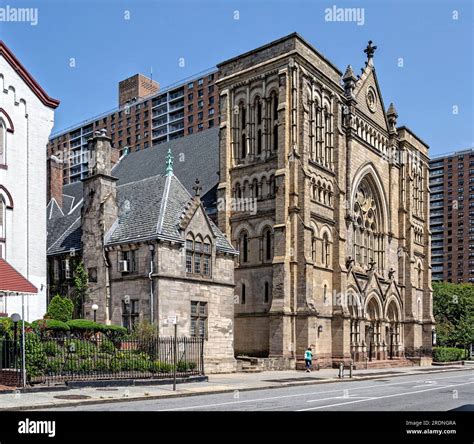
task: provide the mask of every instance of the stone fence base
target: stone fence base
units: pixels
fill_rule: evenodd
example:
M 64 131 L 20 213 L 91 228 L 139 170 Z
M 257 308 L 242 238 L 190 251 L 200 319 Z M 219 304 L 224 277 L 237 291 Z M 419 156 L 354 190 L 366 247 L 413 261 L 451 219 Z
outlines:
M 236 367 L 236 371 L 239 372 L 246 371 L 250 369 L 254 371 L 270 371 L 293 370 L 295 369 L 296 363 L 294 358 L 276 357 L 259 358 L 253 357 L 247 357 L 237 356 Z

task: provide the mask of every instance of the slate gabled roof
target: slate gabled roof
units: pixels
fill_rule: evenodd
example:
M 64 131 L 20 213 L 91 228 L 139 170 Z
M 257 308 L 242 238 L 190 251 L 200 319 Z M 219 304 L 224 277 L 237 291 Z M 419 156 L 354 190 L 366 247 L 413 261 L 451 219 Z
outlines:
M 82 233 L 80 220 L 81 216 L 81 206 L 78 206 L 73 212 L 61 217 L 54 218 L 47 221 L 47 255 L 54 255 L 73 251 L 81 251 L 81 237 Z
M 170 176 L 156 176 L 139 181 L 126 184 L 117 187 L 117 198 L 119 210 L 119 218 L 107 235 L 106 240 L 107 245 L 157 238 L 184 242 L 179 229 L 180 221 L 185 210 L 192 197 L 174 174 Z M 215 236 L 217 249 L 224 252 L 235 253 L 234 249 L 219 229 L 210 220 L 212 231 Z
M 156 238 L 184 241 L 180 236 L 179 225 L 183 213 L 192 198 L 191 194 L 195 179 L 200 178 L 203 196 L 215 190 L 218 182 L 218 130 L 211 129 L 195 135 L 185 137 L 144 150 L 128 154 L 113 168 L 112 175 L 118 178 L 117 187 L 117 201 L 119 218 L 106 236 L 106 245 Z M 63 216 L 54 209 L 48 219 L 48 255 L 55 255 L 81 249 L 81 233 L 82 181 L 63 186 Z M 216 225 L 209 221 L 215 236 L 218 251 L 236 253 L 232 246 Z M 169 147 L 174 157 L 174 174 L 169 177 L 156 173 L 164 172 L 165 158 Z
M 173 172 L 180 180 L 186 189 L 191 193 L 196 178 L 199 178 L 202 188 L 201 195 L 203 196 L 219 182 L 219 141 L 218 128 L 212 128 L 195 134 L 183 137 L 143 150 L 132 152 L 123 157 L 120 161 L 112 170 L 112 175 L 118 178 L 118 185 L 139 181 L 147 177 L 151 177 L 164 171 L 165 160 L 169 148 L 174 158 Z

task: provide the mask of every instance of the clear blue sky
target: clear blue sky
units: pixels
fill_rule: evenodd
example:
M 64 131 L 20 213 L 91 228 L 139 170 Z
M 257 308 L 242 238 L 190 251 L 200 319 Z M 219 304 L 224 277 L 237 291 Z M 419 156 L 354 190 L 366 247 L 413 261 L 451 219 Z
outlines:
M 32 26 L 28 23 L 0 23 L 0 36 L 52 97 L 62 100 L 57 112 L 55 130 L 62 129 L 115 107 L 117 103 L 117 82 L 138 72 L 148 74 L 153 66 L 153 76 L 163 87 L 214 66 L 220 62 L 295 31 L 299 33 L 343 71 L 349 63 L 358 74 L 366 59 L 363 50 L 370 38 L 378 47 L 374 60 L 385 104 L 394 102 L 399 114 L 399 123 L 407 125 L 429 144 L 433 155 L 474 146 L 473 115 L 473 9 L 471 0 L 354 1 L 226 0 L 173 0 L 94 0 L 0 0 L 0 6 L 38 7 L 38 25 Z M 325 9 L 331 6 L 364 8 L 364 24 L 325 21 Z M 458 20 L 453 20 L 453 10 L 458 11 Z M 70 67 L 70 58 L 75 58 L 75 68 Z M 458 114 L 453 114 L 453 106 L 458 106 Z M 403 58 L 403 67 L 398 66 L 399 58 Z M 179 64 L 181 57 L 185 62 L 184 68 Z

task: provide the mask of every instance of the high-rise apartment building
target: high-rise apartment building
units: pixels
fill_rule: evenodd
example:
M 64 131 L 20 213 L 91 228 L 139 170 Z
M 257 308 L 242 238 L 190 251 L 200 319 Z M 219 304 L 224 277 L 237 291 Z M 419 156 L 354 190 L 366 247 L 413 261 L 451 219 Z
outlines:
M 470 149 L 435 157 L 430 160 L 430 229 L 432 233 L 432 280 L 456 282 L 469 282 L 474 283 L 474 149 Z
M 87 141 L 95 131 L 105 129 L 112 140 L 112 145 L 115 149 L 112 158 L 115 163 L 125 151 L 135 151 L 216 126 L 218 122 L 218 92 L 215 83 L 217 71 L 208 71 L 202 75 L 161 90 L 158 83 L 140 74 L 135 75 L 119 83 L 119 107 L 109 112 L 104 113 L 66 130 L 53 134 L 48 145 L 48 157 L 54 156 L 62 162 L 62 173 L 58 167 L 48 169 L 48 200 L 52 195 L 52 191 L 59 180 L 66 184 L 84 179 L 88 174 Z

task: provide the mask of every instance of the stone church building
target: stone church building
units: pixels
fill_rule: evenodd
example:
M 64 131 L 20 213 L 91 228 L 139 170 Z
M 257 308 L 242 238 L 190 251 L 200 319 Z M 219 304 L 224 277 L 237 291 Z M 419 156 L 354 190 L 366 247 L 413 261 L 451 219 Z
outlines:
M 93 318 L 92 305 L 97 304 L 96 321 L 121 325 L 131 329 L 139 322 L 146 321 L 158 325 L 160 336 L 174 335 L 174 326 L 167 320 L 177 315 L 177 335 L 204 338 L 204 363 L 207 373 L 234 371 L 235 366 L 233 342 L 234 286 L 234 264 L 237 253 L 206 212 L 204 202 L 215 187 L 216 170 L 208 160 L 205 151 L 192 154 L 191 149 L 206 145 L 210 136 L 217 140 L 217 132 L 209 132 L 130 154 L 113 167 L 111 140 L 105 133 L 96 133 L 89 141 L 89 175 L 84 181 L 63 187 L 63 195 L 52 200 L 48 206 L 48 256 L 50 288 L 59 293 L 74 295 L 72 286 L 75 264 L 82 260 L 88 275 L 88 296 L 84 304 L 84 318 Z M 174 173 L 173 155 L 186 158 L 178 168 L 185 185 Z M 211 151 L 217 155 L 217 143 L 210 143 Z M 204 174 L 202 184 L 196 180 L 195 175 Z M 206 169 L 206 161 L 211 169 Z
M 240 252 L 234 278 L 239 302 L 235 307 L 235 354 L 277 358 L 290 368 L 302 356 L 307 345 L 313 347 L 321 366 L 331 366 L 340 361 L 354 361 L 398 359 L 431 347 L 433 326 L 430 253 L 428 167 L 428 147 L 409 127 L 397 125 L 397 112 L 393 104 L 386 108 L 379 85 L 373 60 L 375 48 L 370 42 L 365 51 L 368 60 L 357 77 L 350 66 L 342 72 L 296 33 L 219 64 L 220 116 L 220 181 L 218 187 L 218 225 Z

